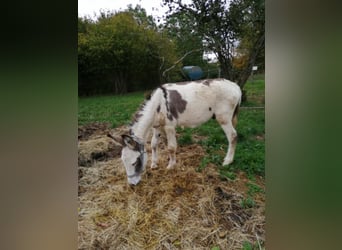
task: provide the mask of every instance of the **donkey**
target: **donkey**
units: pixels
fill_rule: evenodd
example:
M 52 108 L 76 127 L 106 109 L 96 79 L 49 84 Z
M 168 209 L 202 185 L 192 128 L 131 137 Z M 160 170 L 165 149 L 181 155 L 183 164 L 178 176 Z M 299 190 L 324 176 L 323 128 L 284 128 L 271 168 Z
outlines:
M 176 153 L 177 145 L 175 128 L 178 126 L 195 128 L 212 118 L 217 120 L 224 131 L 229 143 L 229 147 L 223 162 L 223 166 L 232 163 L 234 157 L 237 140 L 237 133 L 235 129 L 237 122 L 237 116 L 239 107 L 241 100 L 241 92 L 240 87 L 235 83 L 221 78 L 175 83 L 167 83 L 160 86 L 151 94 L 150 98 L 145 101 L 135 115 L 130 127 L 129 134 L 124 134 L 118 137 L 109 136 L 123 145 L 121 154 L 121 158 L 125 167 L 129 184 L 135 185 L 139 183 L 147 162 L 147 154 L 145 149 L 145 145 L 152 127 L 153 133 L 151 142 L 152 152 L 151 168 L 158 168 L 158 151 L 157 147 L 161 132 L 165 132 L 167 140 L 167 144 L 169 159 L 167 169 L 171 169 L 175 167 L 176 163 Z

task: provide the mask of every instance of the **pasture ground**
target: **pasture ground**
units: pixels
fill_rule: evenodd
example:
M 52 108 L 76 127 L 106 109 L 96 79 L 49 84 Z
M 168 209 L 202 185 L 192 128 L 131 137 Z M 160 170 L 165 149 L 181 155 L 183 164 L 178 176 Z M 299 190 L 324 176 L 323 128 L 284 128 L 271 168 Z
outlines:
M 120 159 L 120 148 L 111 139 L 106 137 L 107 132 L 118 134 L 122 131 L 144 98 L 143 93 L 135 93 L 124 96 L 112 96 L 84 98 L 79 98 L 79 222 L 78 226 L 79 236 L 78 249 L 85 249 L 262 249 L 265 242 L 265 201 L 264 152 L 265 138 L 263 109 L 244 109 L 244 107 L 264 106 L 264 80 L 256 80 L 246 84 L 248 101 L 242 105 L 239 116 L 238 131 L 239 136 L 237 149 L 234 163 L 230 166 L 220 167 L 227 148 L 227 142 L 222 130 L 214 120 L 196 129 L 178 129 L 177 134 L 179 146 L 177 153 L 177 168 L 168 172 L 163 166 L 167 166 L 167 153 L 165 149 L 165 140 L 161 140 L 160 168 L 153 170 L 147 168 L 141 182 L 135 188 L 127 185 L 125 172 Z M 149 159 L 151 150 L 148 145 Z

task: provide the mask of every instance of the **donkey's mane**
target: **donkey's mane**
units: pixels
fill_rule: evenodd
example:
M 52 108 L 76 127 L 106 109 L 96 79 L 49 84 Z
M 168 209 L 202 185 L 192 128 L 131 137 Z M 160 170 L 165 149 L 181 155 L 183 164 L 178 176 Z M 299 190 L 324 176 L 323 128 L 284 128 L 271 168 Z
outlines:
M 142 102 L 137 110 L 133 115 L 131 121 L 129 125 L 131 127 L 136 123 L 139 121 L 139 120 L 143 115 L 144 110 L 148 102 L 150 102 L 152 98 L 156 91 L 156 90 L 151 91 L 153 92 L 148 92 L 145 94 L 145 98 L 143 102 Z

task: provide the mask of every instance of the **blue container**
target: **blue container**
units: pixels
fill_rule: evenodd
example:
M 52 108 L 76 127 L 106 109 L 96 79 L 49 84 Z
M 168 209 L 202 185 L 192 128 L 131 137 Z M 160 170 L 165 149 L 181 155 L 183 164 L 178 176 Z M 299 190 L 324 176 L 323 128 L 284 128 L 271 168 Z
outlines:
M 197 80 L 201 78 L 202 78 L 203 74 L 203 72 L 201 68 L 197 66 L 185 66 L 182 68 L 184 72 L 190 79 L 191 80 Z

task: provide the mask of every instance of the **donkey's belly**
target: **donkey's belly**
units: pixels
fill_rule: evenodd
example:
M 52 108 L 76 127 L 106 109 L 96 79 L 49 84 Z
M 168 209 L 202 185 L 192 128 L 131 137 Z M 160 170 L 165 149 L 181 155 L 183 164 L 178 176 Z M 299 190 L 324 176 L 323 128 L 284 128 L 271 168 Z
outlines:
M 190 128 L 196 127 L 206 122 L 211 118 L 212 118 L 214 114 L 213 110 L 209 109 L 210 108 L 204 109 L 200 107 L 197 109 L 191 109 L 186 111 L 178 117 L 177 125 L 187 127 L 192 127 Z

